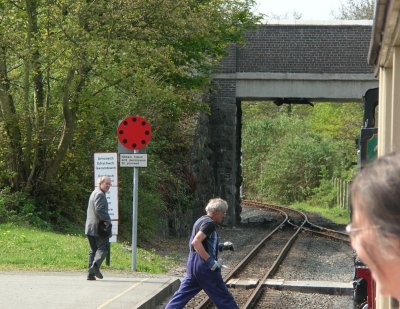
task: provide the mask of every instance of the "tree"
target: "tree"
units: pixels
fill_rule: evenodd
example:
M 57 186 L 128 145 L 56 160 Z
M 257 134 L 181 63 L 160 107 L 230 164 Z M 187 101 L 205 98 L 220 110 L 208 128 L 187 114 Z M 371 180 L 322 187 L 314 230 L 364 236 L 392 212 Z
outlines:
M 338 14 L 334 16 L 338 19 L 351 20 L 372 20 L 374 17 L 374 12 L 376 0 L 346 0 L 346 3 L 341 3 Z
M 152 121 L 156 128 L 155 137 L 163 135 L 156 131 L 165 124 L 178 122 L 182 114 L 198 110 L 200 106 L 199 96 L 207 82 L 211 68 L 223 54 L 227 44 L 240 39 L 245 30 L 258 20 L 251 12 L 254 0 L 162 0 L 87 1 L 83 0 L 13 0 L 0 3 L 0 130 L 2 138 L 0 142 L 0 187 L 10 186 L 15 192 L 21 190 L 32 196 L 38 196 L 53 184 L 62 182 L 65 174 L 60 171 L 68 169 L 67 159 L 74 156 L 80 156 L 86 160 L 94 144 L 108 136 L 111 144 L 115 134 L 110 124 L 126 116 L 134 110 Z

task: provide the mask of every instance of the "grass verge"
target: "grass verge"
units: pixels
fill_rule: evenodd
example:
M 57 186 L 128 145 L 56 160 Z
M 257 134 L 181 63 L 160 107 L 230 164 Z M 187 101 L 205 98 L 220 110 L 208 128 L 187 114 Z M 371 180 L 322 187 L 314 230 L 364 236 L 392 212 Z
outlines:
M 89 249 L 87 238 L 82 235 L 62 234 L 45 231 L 29 227 L 23 227 L 8 223 L 6 224 L 0 224 L 0 258 L 0 271 L 20 270 L 33 271 L 78 271 L 87 269 L 87 261 Z M 171 259 L 161 257 L 153 252 L 137 248 L 137 271 L 151 273 L 165 273 L 171 264 L 176 263 Z M 131 248 L 122 243 L 111 243 L 110 266 L 106 266 L 104 261 L 102 268 L 112 270 L 131 270 L 132 257 Z
M 316 213 L 333 222 L 339 224 L 348 224 L 350 221 L 350 215 L 348 211 L 344 209 L 337 207 L 330 208 L 322 207 L 310 206 L 309 204 L 305 203 L 296 203 L 289 206 L 292 208 L 306 212 L 312 213 Z

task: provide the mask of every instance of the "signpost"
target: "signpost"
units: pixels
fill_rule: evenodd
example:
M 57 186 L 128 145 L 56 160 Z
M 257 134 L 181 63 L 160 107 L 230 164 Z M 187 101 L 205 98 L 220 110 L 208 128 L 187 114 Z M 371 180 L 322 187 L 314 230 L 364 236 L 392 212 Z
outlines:
M 133 178 L 133 196 L 132 203 L 133 201 L 132 220 L 132 270 L 136 270 L 137 235 L 138 200 L 139 167 L 147 167 L 147 155 L 139 154 L 139 150 L 147 146 L 152 136 L 151 126 L 145 119 L 139 116 L 129 116 L 122 120 L 118 127 L 117 135 L 120 143 L 123 147 L 134 150 L 134 154 L 120 154 L 120 167 L 134 167 Z

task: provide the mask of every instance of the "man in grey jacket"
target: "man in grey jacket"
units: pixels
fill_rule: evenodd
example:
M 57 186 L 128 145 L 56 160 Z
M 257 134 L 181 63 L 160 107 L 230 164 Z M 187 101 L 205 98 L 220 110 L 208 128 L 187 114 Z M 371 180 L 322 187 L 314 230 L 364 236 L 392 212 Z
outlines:
M 112 235 L 99 235 L 99 228 L 111 227 L 111 219 L 108 213 L 108 204 L 106 196 L 106 192 L 108 192 L 111 186 L 111 178 L 104 176 L 98 178 L 98 187 L 92 192 L 88 203 L 86 224 L 85 225 L 85 233 L 88 239 L 90 247 L 88 262 L 88 273 L 87 280 L 96 280 L 96 277 L 102 280 L 103 276 L 100 271 L 101 264 L 109 252 L 109 237 Z

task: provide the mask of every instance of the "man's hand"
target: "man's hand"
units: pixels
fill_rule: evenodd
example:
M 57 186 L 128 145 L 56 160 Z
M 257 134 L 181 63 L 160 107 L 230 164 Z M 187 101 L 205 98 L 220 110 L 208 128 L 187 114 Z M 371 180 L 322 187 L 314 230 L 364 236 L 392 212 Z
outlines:
M 206 262 L 206 263 L 210 269 L 210 270 L 215 272 L 216 271 L 220 271 L 222 267 L 222 265 L 217 261 L 210 257 Z
M 226 241 L 228 242 L 224 242 L 223 245 L 223 246 L 222 250 L 227 250 L 234 251 L 234 246 L 232 242 Z

